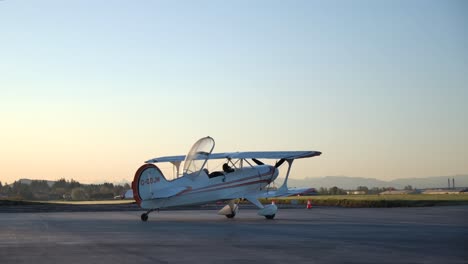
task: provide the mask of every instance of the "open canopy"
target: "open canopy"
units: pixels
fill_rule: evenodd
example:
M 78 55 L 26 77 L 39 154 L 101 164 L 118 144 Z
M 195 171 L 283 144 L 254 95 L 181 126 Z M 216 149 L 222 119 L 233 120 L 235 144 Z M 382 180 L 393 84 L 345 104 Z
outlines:
M 188 174 L 200 171 L 204 166 L 209 158 L 212 151 L 213 151 L 215 144 L 213 138 L 209 137 L 204 137 L 199 140 L 194 144 L 185 158 L 184 165 L 184 174 Z M 178 157 L 183 157 L 182 155 Z

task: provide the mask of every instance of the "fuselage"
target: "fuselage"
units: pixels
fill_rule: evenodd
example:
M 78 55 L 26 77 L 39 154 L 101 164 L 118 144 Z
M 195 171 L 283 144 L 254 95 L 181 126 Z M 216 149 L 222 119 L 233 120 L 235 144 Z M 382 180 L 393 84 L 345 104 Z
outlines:
M 214 201 L 225 200 L 229 200 L 237 198 L 242 198 L 247 195 L 261 190 L 277 178 L 278 174 L 278 169 L 273 166 L 267 165 L 257 165 L 259 166 L 248 167 L 236 169 L 232 172 L 227 173 L 219 171 L 218 176 L 210 176 L 204 171 L 196 172 L 197 175 L 186 175 L 172 181 L 167 181 L 163 188 L 177 188 L 186 187 L 186 189 L 176 195 L 167 198 L 147 199 L 137 200 L 142 208 L 147 209 L 151 209 L 164 208 L 183 205 L 189 205 L 202 204 Z M 157 192 L 156 188 L 154 191 Z

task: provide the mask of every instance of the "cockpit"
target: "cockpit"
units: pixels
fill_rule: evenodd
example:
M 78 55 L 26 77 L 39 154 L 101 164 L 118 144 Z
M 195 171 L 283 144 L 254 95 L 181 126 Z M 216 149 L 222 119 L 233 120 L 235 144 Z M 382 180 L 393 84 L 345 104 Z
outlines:
M 228 163 L 224 163 L 222 169 L 223 167 L 223 171 L 227 173 L 235 172 L 234 171 L 234 170 L 230 165 L 229 167 Z
M 244 157 L 237 155 L 240 153 L 219 153 L 213 154 L 212 152 L 215 146 L 215 142 L 213 138 L 209 137 L 204 137 L 195 142 L 186 156 L 170 156 L 157 158 L 147 161 L 147 163 L 164 162 L 168 162 L 172 163 L 172 179 L 177 179 L 182 177 L 186 177 L 194 179 L 199 176 L 210 178 L 220 177 L 221 176 L 225 177 L 243 168 L 245 163 L 252 167 L 254 166 Z M 255 164 L 259 165 L 263 165 L 263 163 L 254 158 L 250 157 Z M 183 163 L 183 169 L 182 173 L 179 173 L 179 168 Z M 216 161 L 221 159 L 225 161 L 216 163 Z
M 210 137 L 206 137 L 197 141 L 192 147 L 186 157 L 184 163 L 184 174 L 190 174 L 196 172 L 200 172 L 205 166 L 210 155 L 214 148 L 215 144 L 214 140 Z

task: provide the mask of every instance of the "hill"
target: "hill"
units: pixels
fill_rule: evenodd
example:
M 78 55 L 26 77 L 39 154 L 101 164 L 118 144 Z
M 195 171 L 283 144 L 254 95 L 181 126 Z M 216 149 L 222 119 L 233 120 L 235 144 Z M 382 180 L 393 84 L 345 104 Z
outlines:
M 447 178 L 452 182 L 452 178 L 455 179 L 455 187 L 468 187 L 468 175 L 455 175 L 453 176 L 442 176 L 419 178 L 404 178 L 388 181 L 380 180 L 373 178 L 338 176 L 317 177 L 317 178 L 308 177 L 304 179 L 290 179 L 288 185 L 290 187 L 311 187 L 318 188 L 323 187 L 330 188 L 334 186 L 344 189 L 355 189 L 359 186 L 367 186 L 368 188 L 377 187 L 381 188 L 386 187 L 393 187 L 397 189 L 403 189 L 405 186 L 410 185 L 414 188 L 418 188 L 422 189 L 429 188 L 447 188 Z M 277 185 L 281 185 L 284 179 L 279 179 L 275 181 Z

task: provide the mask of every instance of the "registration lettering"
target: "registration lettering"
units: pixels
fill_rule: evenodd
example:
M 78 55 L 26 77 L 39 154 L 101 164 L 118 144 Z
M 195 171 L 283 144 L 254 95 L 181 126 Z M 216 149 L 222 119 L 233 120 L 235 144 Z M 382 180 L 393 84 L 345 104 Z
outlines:
M 150 185 L 155 183 L 160 182 L 160 177 L 149 177 L 151 178 L 144 179 L 140 181 L 140 185 L 142 186 L 146 184 L 146 185 Z

